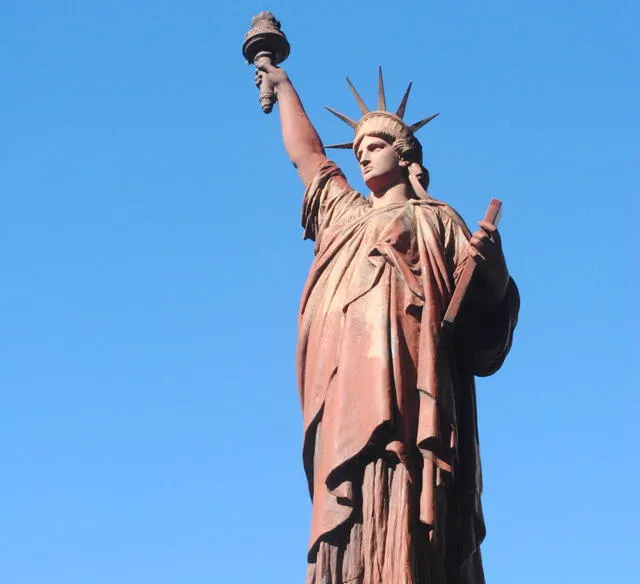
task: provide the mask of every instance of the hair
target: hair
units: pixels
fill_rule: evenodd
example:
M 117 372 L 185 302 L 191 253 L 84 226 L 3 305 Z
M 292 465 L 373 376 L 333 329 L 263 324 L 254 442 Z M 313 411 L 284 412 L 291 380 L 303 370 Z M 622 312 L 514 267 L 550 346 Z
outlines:
M 411 163 L 415 163 L 422 164 L 422 147 L 418 140 L 414 136 L 410 135 L 406 137 L 400 137 L 391 142 L 397 157 L 401 160 L 405 160 Z

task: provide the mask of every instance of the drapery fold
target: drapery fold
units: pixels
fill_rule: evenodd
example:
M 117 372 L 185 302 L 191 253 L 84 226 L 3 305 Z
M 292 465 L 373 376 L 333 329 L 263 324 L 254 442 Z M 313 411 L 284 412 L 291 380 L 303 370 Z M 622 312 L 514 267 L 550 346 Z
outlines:
M 509 349 L 518 311 L 518 292 L 512 281 L 503 304 L 486 315 L 478 305 L 466 309 L 463 355 L 457 341 L 445 345 L 440 338 L 440 324 L 467 255 L 468 230 L 455 211 L 439 201 L 414 200 L 377 209 L 349 186 L 335 163 L 323 163 L 304 196 L 302 221 L 306 238 L 315 239 L 315 256 L 300 304 L 297 368 L 304 427 L 303 461 L 313 502 L 309 554 L 310 564 L 316 562 L 320 545 L 343 532 L 345 545 L 358 519 L 364 468 L 391 453 L 403 467 L 415 502 L 389 501 L 398 513 L 407 513 L 406 504 L 421 526 L 408 526 L 407 540 L 428 538 L 430 559 L 440 582 L 474 584 L 483 582 L 478 546 L 485 534 L 479 497 L 482 489 L 473 376 L 497 370 Z

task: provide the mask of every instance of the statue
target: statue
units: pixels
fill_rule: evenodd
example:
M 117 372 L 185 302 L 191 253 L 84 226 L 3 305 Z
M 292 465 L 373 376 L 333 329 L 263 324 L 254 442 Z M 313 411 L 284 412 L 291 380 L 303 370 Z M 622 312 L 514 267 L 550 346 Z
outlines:
M 338 166 L 327 158 L 324 147 L 285 71 L 277 66 L 290 53 L 287 41 L 271 14 L 259 14 L 245 40 L 245 57 L 257 65 L 256 80 L 266 104 L 278 100 L 284 145 L 305 187 L 302 214 L 304 237 L 315 241 L 315 256 L 300 303 L 297 369 L 304 424 L 303 461 L 313 505 L 306 584 L 481 584 L 484 580 L 479 546 L 485 532 L 480 497 L 482 490 L 477 428 L 474 375 L 489 376 L 499 368 L 509 351 L 519 309 L 519 293 L 508 272 L 497 227 L 497 201 L 473 234 L 452 208 L 428 195 L 429 174 L 422 164 L 422 148 L 414 133 L 436 116 L 410 125 L 403 121 L 411 84 L 395 113 L 388 112 L 381 70 L 376 110 L 370 110 L 348 79 L 362 115 L 358 122 L 327 108 L 353 129 L 353 140 L 334 146 L 353 150 L 370 194 L 364 197 L 353 189 Z

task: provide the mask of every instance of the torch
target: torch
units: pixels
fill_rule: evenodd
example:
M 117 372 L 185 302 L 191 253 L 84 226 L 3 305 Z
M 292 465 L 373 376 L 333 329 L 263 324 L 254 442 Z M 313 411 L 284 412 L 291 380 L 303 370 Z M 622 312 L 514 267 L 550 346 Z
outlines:
M 269 12 L 263 11 L 253 17 L 250 30 L 245 35 L 242 50 L 248 64 L 254 64 L 258 67 L 266 61 L 275 66 L 282 62 L 290 55 L 290 44 L 281 29 L 280 22 Z M 273 88 L 265 75 L 260 86 L 259 102 L 264 113 L 270 113 L 276 100 Z

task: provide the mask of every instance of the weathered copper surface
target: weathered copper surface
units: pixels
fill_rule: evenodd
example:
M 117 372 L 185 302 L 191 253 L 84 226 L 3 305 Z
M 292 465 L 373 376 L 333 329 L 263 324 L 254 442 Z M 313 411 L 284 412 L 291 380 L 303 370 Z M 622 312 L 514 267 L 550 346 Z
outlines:
M 468 262 L 456 284 L 454 292 L 450 300 L 442 322 L 443 329 L 454 326 L 455 322 L 470 288 L 473 277 L 477 269 L 475 262 Z M 501 216 L 502 202 L 497 199 L 492 199 L 483 219 L 497 227 Z
M 482 487 L 477 428 L 474 375 L 490 375 L 498 369 L 509 351 L 519 309 L 519 293 L 506 268 L 493 205 L 473 235 L 453 208 L 428 194 L 429 174 L 422 164 L 421 146 L 413 134 L 422 124 L 407 125 L 403 120 L 406 97 L 396 114 L 387 112 L 381 73 L 379 79 L 378 109 L 371 112 L 358 94 L 357 99 L 364 117 L 358 121 L 341 118 L 355 131 L 353 141 L 340 146 L 353 148 L 370 195 L 364 196 L 352 189 L 339 167 L 327 159 L 321 140 L 304 111 L 298 95 L 285 72 L 267 61 L 259 63 L 256 84 L 270 83 L 278 99 L 284 145 L 305 186 L 302 217 L 305 238 L 315 241 L 315 256 L 300 303 L 297 372 L 304 427 L 303 460 L 313 505 L 306 584 L 481 584 L 484 580 L 479 547 L 485 533 L 480 498 Z M 457 327 L 443 329 L 443 320 L 458 285 L 467 291 L 448 316 Z
M 281 24 L 270 12 L 262 11 L 252 19 L 252 27 L 246 34 L 242 49 L 243 53 L 249 64 L 259 65 L 263 60 L 273 65 L 278 65 L 288 57 L 290 52 L 290 44 L 281 29 Z M 276 100 L 276 96 L 266 78 L 260 87 L 259 99 L 263 113 L 270 113 Z

